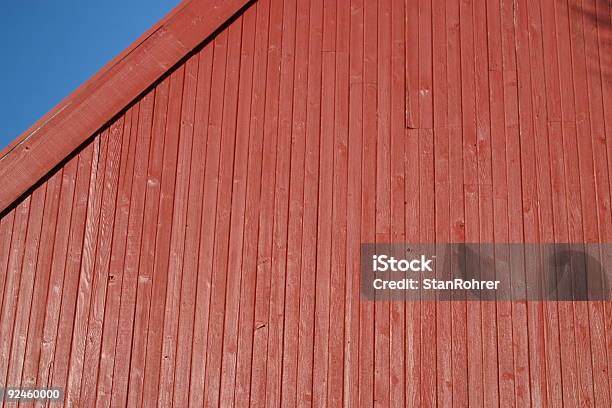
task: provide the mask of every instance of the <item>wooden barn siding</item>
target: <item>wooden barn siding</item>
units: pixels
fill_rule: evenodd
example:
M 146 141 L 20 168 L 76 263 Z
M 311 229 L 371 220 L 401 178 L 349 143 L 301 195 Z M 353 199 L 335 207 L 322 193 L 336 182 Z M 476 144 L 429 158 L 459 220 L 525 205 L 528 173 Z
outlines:
M 0 385 L 66 387 L 66 406 L 310 406 L 611 406 L 612 302 L 362 302 L 359 292 L 359 242 L 612 242 L 610 176 L 612 113 L 612 12 L 607 0 L 472 0 L 337 0 L 259 0 L 137 101 L 3 215 L 0 221 Z

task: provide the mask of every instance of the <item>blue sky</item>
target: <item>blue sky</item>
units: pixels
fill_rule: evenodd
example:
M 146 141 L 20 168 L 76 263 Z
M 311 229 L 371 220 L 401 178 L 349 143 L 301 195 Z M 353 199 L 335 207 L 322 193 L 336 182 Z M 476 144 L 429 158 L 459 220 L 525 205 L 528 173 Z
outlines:
M 0 26 L 0 96 L 0 149 L 3 148 L 108 62 L 177 5 L 181 0 L 114 0 L 94 1 L 72 0 L 22 0 L 18 1 L 2 0 L 0 4 L 0 15 L 2 19 Z

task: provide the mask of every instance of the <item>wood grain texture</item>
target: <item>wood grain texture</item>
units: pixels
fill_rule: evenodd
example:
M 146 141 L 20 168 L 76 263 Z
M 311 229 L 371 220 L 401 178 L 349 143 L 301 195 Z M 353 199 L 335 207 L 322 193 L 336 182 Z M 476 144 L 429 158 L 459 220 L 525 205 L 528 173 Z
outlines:
M 7 180 L 37 158 L 42 160 L 0 190 L 0 235 L 0 385 L 65 387 L 65 406 L 411 406 L 581 406 L 610 407 L 611 396 L 612 302 L 535 301 L 370 302 L 360 297 L 359 246 L 362 242 L 571 242 L 608 243 L 611 239 L 612 117 L 611 4 L 601 0 L 416 0 L 261 0 L 253 2 L 211 36 L 183 23 L 210 24 L 199 18 L 206 1 L 188 1 L 140 42 L 77 92 L 33 137 L 17 141 L 0 163 L 0 176 Z M 122 75 L 114 71 L 138 54 L 156 40 L 175 62 L 153 66 L 154 55 L 138 58 L 152 78 L 139 77 L 97 108 L 92 120 L 77 122 L 89 109 L 83 91 L 97 98 Z M 219 27 L 246 1 L 228 1 L 207 12 Z M 61 149 L 51 142 L 63 124 L 78 122 Z M 528 269 L 534 266 L 499 250 L 493 256 Z M 191 40 L 175 50 L 168 37 Z

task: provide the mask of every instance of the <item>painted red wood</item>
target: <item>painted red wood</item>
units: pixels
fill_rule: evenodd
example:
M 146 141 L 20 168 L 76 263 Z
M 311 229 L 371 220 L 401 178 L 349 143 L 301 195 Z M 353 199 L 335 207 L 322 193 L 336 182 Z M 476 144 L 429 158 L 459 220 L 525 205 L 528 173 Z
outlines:
M 200 21 L 202 2 L 190 1 L 159 25 L 187 34 L 191 42 L 173 56 L 182 63 L 141 69 L 157 72 L 155 79 L 138 79 L 107 104 L 94 98 L 91 82 L 103 89 L 113 81 L 102 73 L 67 100 L 84 105 L 101 104 L 98 117 L 76 124 L 62 150 L 39 135 L 31 154 L 9 153 L 0 163 L 0 173 L 33 167 L 0 193 L 0 228 L 0 385 L 65 387 L 67 406 L 450 406 L 611 406 L 612 305 L 610 301 L 584 302 L 370 302 L 360 296 L 359 249 L 360 242 L 611 242 L 612 222 L 610 202 L 612 103 L 610 47 L 612 12 L 609 2 L 590 0 L 447 1 L 261 0 L 253 2 L 212 36 L 186 28 L 184 21 Z M 40 135 L 60 134 L 79 114 L 56 112 L 58 119 L 43 119 Z M 245 2 L 225 2 L 223 8 L 227 19 Z M 160 79 L 141 95 L 131 94 L 135 87 Z M 170 34 L 158 35 L 160 50 L 171 46 Z M 40 163 L 31 162 L 47 146 L 53 152 Z M 6 162 L 21 157 L 22 162 L 9 171 Z M 24 138 L 12 146 L 13 151 L 29 144 Z M 514 262 L 506 252 L 494 256 Z

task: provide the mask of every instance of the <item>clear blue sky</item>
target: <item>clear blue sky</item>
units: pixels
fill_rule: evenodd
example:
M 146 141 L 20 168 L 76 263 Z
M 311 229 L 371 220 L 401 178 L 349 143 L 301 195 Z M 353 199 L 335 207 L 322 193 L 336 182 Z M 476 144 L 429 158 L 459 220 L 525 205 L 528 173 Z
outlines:
M 177 5 L 181 0 L 113 0 L 95 1 L 73 0 L 0 0 L 0 96 L 0 149 L 3 148 L 108 62 Z

